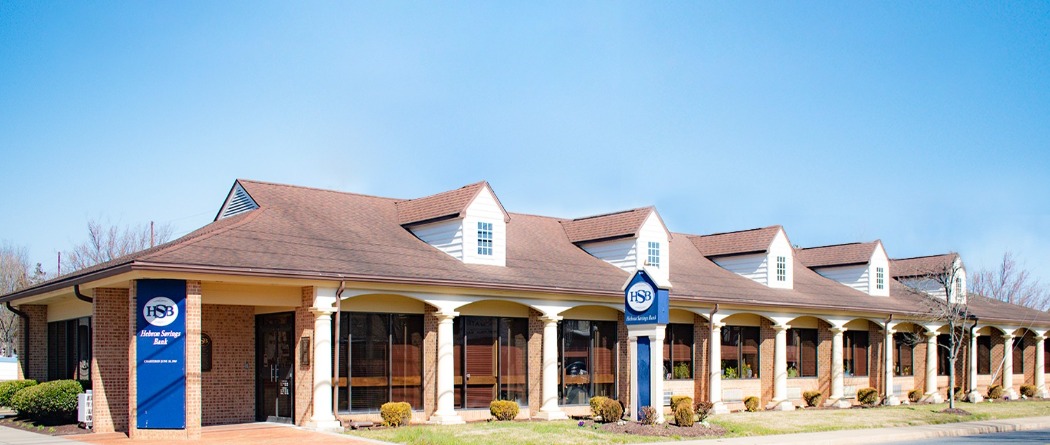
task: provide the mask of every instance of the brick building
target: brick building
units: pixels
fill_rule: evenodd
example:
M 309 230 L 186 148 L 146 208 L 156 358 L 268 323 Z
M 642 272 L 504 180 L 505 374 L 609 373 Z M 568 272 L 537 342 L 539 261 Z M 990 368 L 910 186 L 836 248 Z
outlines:
M 877 387 L 886 404 L 900 403 L 916 388 L 928 402 L 943 399 L 949 386 L 944 352 L 952 330 L 944 321 L 924 316 L 932 302 L 965 302 L 972 318 L 959 328 L 964 346 L 956 367 L 957 385 L 974 397 L 998 383 L 1014 398 L 1022 384 L 1033 384 L 1045 398 L 1050 315 L 965 293 L 965 270 L 955 254 L 892 260 L 879 241 L 809 248 L 792 246 L 782 226 L 707 235 L 670 232 L 653 207 L 573 219 L 509 213 L 485 181 L 423 198 L 403 200 L 244 180 L 236 181 L 213 223 L 174 241 L 1 297 L 18 309 L 29 332 L 22 363 L 26 377 L 41 380 L 72 378 L 90 381 L 94 399 L 94 429 L 98 432 L 122 431 L 137 439 L 199 438 L 200 426 L 270 420 L 328 429 L 347 419 L 376 420 L 381 403 L 409 401 L 416 421 L 454 423 L 488 418 L 488 403 L 499 398 L 519 402 L 523 418 L 559 419 L 588 412 L 588 398 L 606 394 L 631 406 L 636 337 L 624 323 L 624 281 L 641 269 L 670 287 L 669 323 L 655 334 L 663 360 L 653 365 L 665 395 L 680 394 L 714 402 L 718 410 L 740 409 L 745 396 L 759 396 L 767 409 L 795 409 L 805 391 L 822 391 L 830 406 L 850 406 L 858 388 Z M 185 341 L 174 360 L 156 358 L 146 342 L 145 322 L 156 327 L 154 309 L 160 296 L 141 290 L 156 282 L 179 282 L 178 314 L 185 326 L 158 334 Z M 159 363 L 179 366 L 175 387 L 183 426 L 158 428 L 148 422 L 155 389 L 150 368 Z

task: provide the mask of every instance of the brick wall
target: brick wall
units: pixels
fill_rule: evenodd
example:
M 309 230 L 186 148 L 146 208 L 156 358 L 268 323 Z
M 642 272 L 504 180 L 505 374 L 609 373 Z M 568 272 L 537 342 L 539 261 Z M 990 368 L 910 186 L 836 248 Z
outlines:
M 1002 379 L 1004 368 L 1004 344 L 1005 340 L 999 331 L 993 329 L 990 335 L 991 339 L 991 363 L 990 367 L 991 377 L 990 385 L 1001 385 L 1003 381 Z
M 528 349 L 527 365 L 528 375 L 527 379 L 529 408 L 531 414 L 534 415 L 539 412 L 542 405 L 543 341 L 543 334 L 544 324 L 540 319 L 541 313 L 531 308 L 529 312 L 527 351 Z
M 1035 335 L 1030 331 L 1027 330 L 1023 338 L 1023 357 L 1024 379 L 1020 383 L 1034 385 L 1035 383 L 1035 364 L 1036 344 Z M 1015 373 L 1020 373 L 1020 370 L 1015 370 Z
M 93 349 L 91 367 L 91 375 L 93 394 L 93 431 L 99 433 L 128 432 L 129 395 L 128 391 L 130 338 L 129 333 L 129 291 L 125 289 L 98 288 L 94 290 L 94 300 L 92 317 L 92 341 Z
M 709 358 L 710 325 L 703 317 L 694 314 L 694 344 L 693 348 L 694 354 L 694 400 L 697 401 L 703 400 L 710 401 L 709 392 L 710 379 Z
M 315 315 L 309 310 L 313 305 L 314 287 L 302 287 L 302 296 L 301 305 L 295 309 L 295 315 L 294 360 L 295 364 L 294 391 L 294 424 L 302 426 L 312 417 L 313 385 L 313 375 L 312 364 L 303 363 L 301 359 L 304 355 L 312 359 L 312 351 L 301 351 L 302 338 L 310 338 L 309 344 L 311 349 L 316 346 L 313 337 Z
M 632 360 L 630 350 L 629 334 L 624 319 L 624 314 L 619 312 L 617 324 L 618 331 L 617 336 L 619 360 L 618 385 L 618 391 L 617 398 L 627 407 L 632 406 L 631 402 L 632 398 L 631 389 L 631 367 Z
M 254 308 L 250 306 L 202 305 L 202 332 L 210 337 L 212 346 L 212 369 L 201 373 L 202 390 L 201 399 L 203 403 L 202 414 L 202 425 L 210 425 L 253 422 L 255 418 L 255 327 Z
M 424 313 L 423 366 L 423 401 L 425 417 L 427 419 L 436 411 L 437 389 L 437 354 L 438 342 L 437 338 L 438 320 L 436 316 L 437 308 L 426 304 Z
M 885 394 L 885 331 L 878 324 L 868 321 L 869 345 L 869 374 L 868 378 L 869 382 L 869 386 L 879 390 L 879 394 Z
M 25 357 L 22 364 L 24 377 L 42 382 L 47 380 L 48 363 L 47 340 L 48 335 L 47 324 L 47 305 L 20 305 L 16 308 L 28 315 L 29 331 L 26 343 L 19 348 L 19 354 Z M 19 318 L 19 329 L 24 329 L 21 324 L 25 321 Z
M 760 335 L 759 358 L 761 390 L 760 401 L 760 406 L 765 406 L 772 401 L 774 393 L 775 336 L 777 332 L 773 329 L 771 320 L 761 318 Z
M 834 334 L 830 331 L 831 325 L 825 321 L 819 319 L 817 334 L 817 374 L 818 388 L 827 400 L 831 393 L 833 340 Z
M 927 352 L 926 336 L 921 332 L 914 334 L 919 341 L 913 349 L 913 372 L 912 376 L 913 384 L 912 388 L 921 390 L 925 394 L 927 390 L 926 386 Z M 932 364 L 936 368 L 936 363 Z

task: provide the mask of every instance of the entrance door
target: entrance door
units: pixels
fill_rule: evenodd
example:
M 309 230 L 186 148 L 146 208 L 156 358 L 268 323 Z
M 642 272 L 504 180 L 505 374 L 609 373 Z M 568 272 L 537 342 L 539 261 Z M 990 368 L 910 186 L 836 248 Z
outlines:
M 294 312 L 256 316 L 256 355 L 257 359 L 256 396 L 257 420 L 289 423 L 293 422 L 294 366 L 293 354 Z

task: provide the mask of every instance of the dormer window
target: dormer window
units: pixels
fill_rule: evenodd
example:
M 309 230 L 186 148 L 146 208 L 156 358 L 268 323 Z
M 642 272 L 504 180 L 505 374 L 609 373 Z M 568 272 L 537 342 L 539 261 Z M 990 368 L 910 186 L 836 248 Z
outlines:
M 882 290 L 885 286 L 885 272 L 883 267 L 876 267 L 876 288 Z
M 477 222 L 477 251 L 479 255 L 491 256 L 493 253 L 493 225 L 489 222 Z
M 787 258 L 784 256 L 776 256 L 776 280 L 779 282 L 785 282 L 787 278 Z
M 658 242 L 649 241 L 648 246 L 647 259 L 646 264 L 652 267 L 656 268 L 660 268 L 660 243 Z
M 962 279 L 956 276 L 955 283 L 955 293 L 954 297 L 956 301 L 961 301 L 963 296 L 963 292 Z

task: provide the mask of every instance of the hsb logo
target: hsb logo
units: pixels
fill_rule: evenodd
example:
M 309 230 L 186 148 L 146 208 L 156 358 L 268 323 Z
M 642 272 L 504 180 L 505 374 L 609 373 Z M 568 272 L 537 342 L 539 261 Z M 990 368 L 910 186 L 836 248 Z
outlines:
M 647 311 L 653 303 L 655 294 L 654 288 L 645 282 L 637 282 L 628 289 L 627 296 L 627 303 L 630 308 L 639 313 Z
M 143 308 L 143 316 L 149 324 L 160 327 L 169 325 L 177 319 L 179 314 L 178 306 L 174 301 L 166 297 L 155 297 L 148 301 Z
M 648 290 L 643 289 L 632 292 L 629 297 L 632 302 L 636 303 L 643 304 L 653 298 L 652 293 Z

